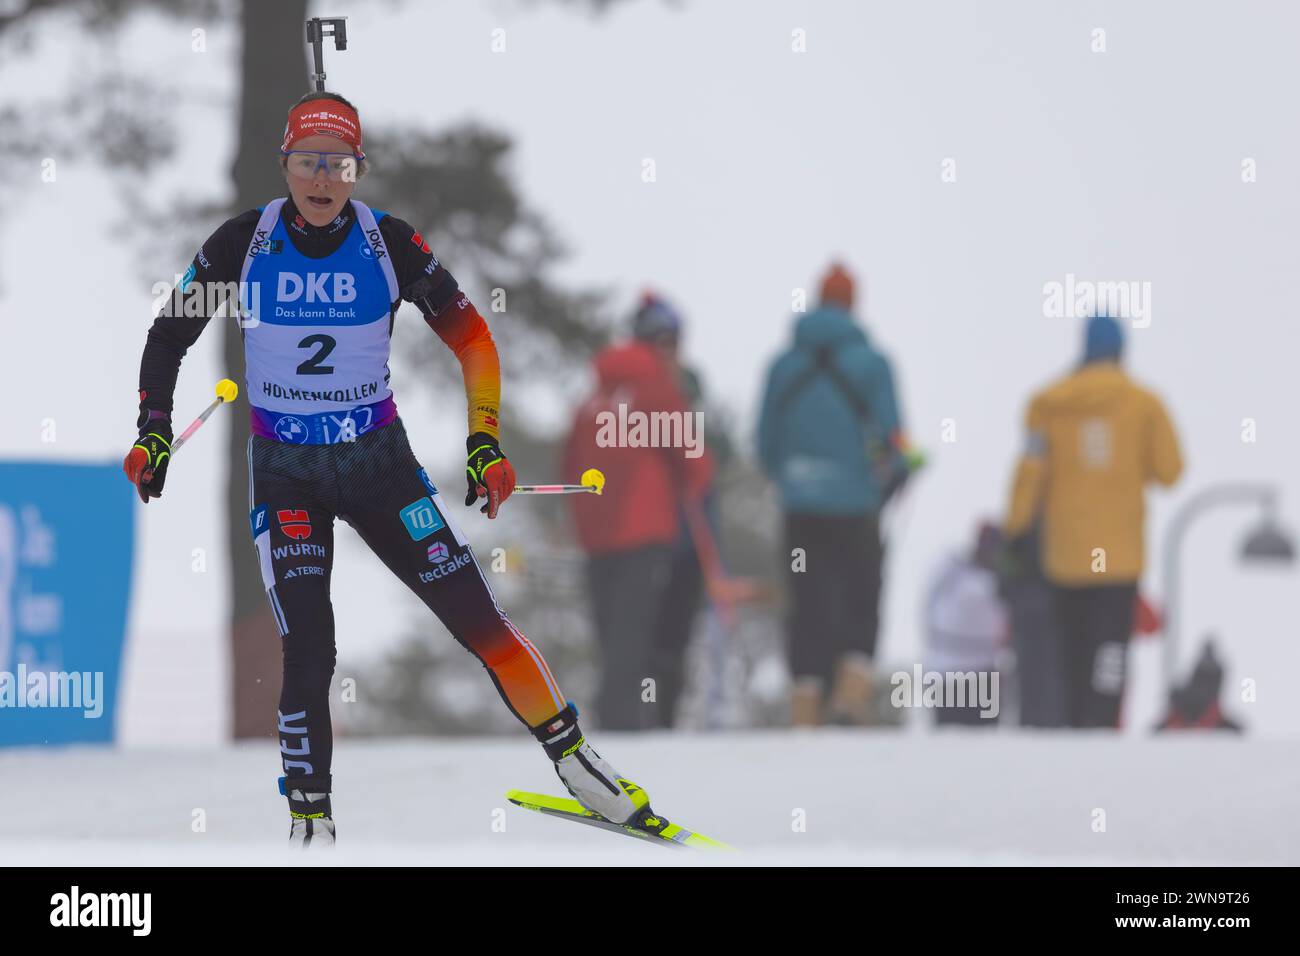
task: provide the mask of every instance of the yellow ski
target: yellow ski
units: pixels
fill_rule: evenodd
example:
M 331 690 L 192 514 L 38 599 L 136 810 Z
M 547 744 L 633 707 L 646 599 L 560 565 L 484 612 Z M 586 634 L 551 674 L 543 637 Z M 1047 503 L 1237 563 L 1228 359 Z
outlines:
M 643 819 L 640 826 L 613 823 L 587 809 L 575 800 L 511 789 L 506 795 L 510 802 L 525 809 L 653 842 L 669 848 L 691 848 L 715 850 L 733 850 L 728 845 L 670 822 L 660 816 L 649 816 Z

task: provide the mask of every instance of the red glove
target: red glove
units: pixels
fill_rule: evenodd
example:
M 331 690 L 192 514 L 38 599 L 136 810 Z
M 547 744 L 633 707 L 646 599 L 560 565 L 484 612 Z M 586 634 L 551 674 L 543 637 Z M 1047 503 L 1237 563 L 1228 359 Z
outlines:
M 142 501 L 147 504 L 151 498 L 161 497 L 169 463 L 173 435 L 170 421 L 164 417 L 149 421 L 141 427 L 140 436 L 124 460 L 123 467 L 127 477 L 133 483 Z
M 498 441 L 485 433 L 480 432 L 467 437 L 467 492 L 465 504 L 470 507 L 478 498 L 486 497 L 487 501 L 480 510 L 492 520 L 496 517 L 500 506 L 512 493 L 516 485 L 516 476 L 512 465 L 501 451 Z

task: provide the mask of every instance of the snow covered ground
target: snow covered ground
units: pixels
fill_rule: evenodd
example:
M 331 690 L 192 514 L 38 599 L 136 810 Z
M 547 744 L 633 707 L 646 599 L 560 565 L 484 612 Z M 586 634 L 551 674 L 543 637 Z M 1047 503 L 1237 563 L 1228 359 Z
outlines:
M 667 851 L 515 808 L 502 797 L 512 787 L 560 793 L 560 784 L 535 744 L 523 737 L 440 740 L 341 740 L 335 749 L 335 808 L 341 842 L 333 853 L 311 858 L 322 865 L 502 865 L 1143 864 L 1300 864 L 1300 762 L 1295 741 L 1204 736 L 1125 738 L 1089 734 L 825 730 L 717 735 L 593 735 L 597 747 L 618 767 L 646 786 L 667 817 L 733 844 L 742 852 L 724 857 Z M 20 749 L 0 752 L 0 865 L 274 865 L 306 859 L 286 856 L 287 812 L 276 788 L 279 755 L 273 745 L 253 744 L 209 750 Z M 194 832 L 195 811 L 202 811 L 206 829 Z M 1104 810 L 1105 832 L 1094 829 Z

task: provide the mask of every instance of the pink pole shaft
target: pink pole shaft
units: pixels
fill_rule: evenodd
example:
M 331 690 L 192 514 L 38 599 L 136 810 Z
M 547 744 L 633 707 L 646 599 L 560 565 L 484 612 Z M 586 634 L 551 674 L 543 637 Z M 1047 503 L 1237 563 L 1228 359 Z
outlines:
M 222 403 L 223 399 L 218 398 L 211 404 L 204 411 L 172 444 L 172 454 L 174 455 L 179 449 L 207 419 L 215 408 Z
M 517 485 L 513 493 L 518 494 L 564 494 L 594 492 L 594 486 L 556 484 L 554 485 Z

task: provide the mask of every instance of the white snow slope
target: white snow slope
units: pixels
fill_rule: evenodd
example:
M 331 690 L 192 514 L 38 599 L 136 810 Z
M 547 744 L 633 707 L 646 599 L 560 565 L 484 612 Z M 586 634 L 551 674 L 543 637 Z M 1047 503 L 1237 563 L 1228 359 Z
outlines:
M 548 763 L 527 737 L 441 740 L 344 740 L 337 742 L 333 767 L 339 844 L 331 853 L 286 856 L 287 813 L 275 786 L 280 767 L 274 745 L 253 744 L 210 750 L 23 749 L 0 751 L 0 865 L 280 865 L 307 861 L 327 865 L 709 865 L 1300 864 L 1300 826 L 1296 815 L 1300 770 L 1294 741 L 1193 735 L 1137 739 L 1093 734 L 952 731 L 941 733 L 827 730 L 716 735 L 594 735 L 593 742 L 619 769 L 646 786 L 661 814 L 738 847 L 736 854 L 673 852 L 512 807 L 502 796 L 510 787 L 563 793 Z

